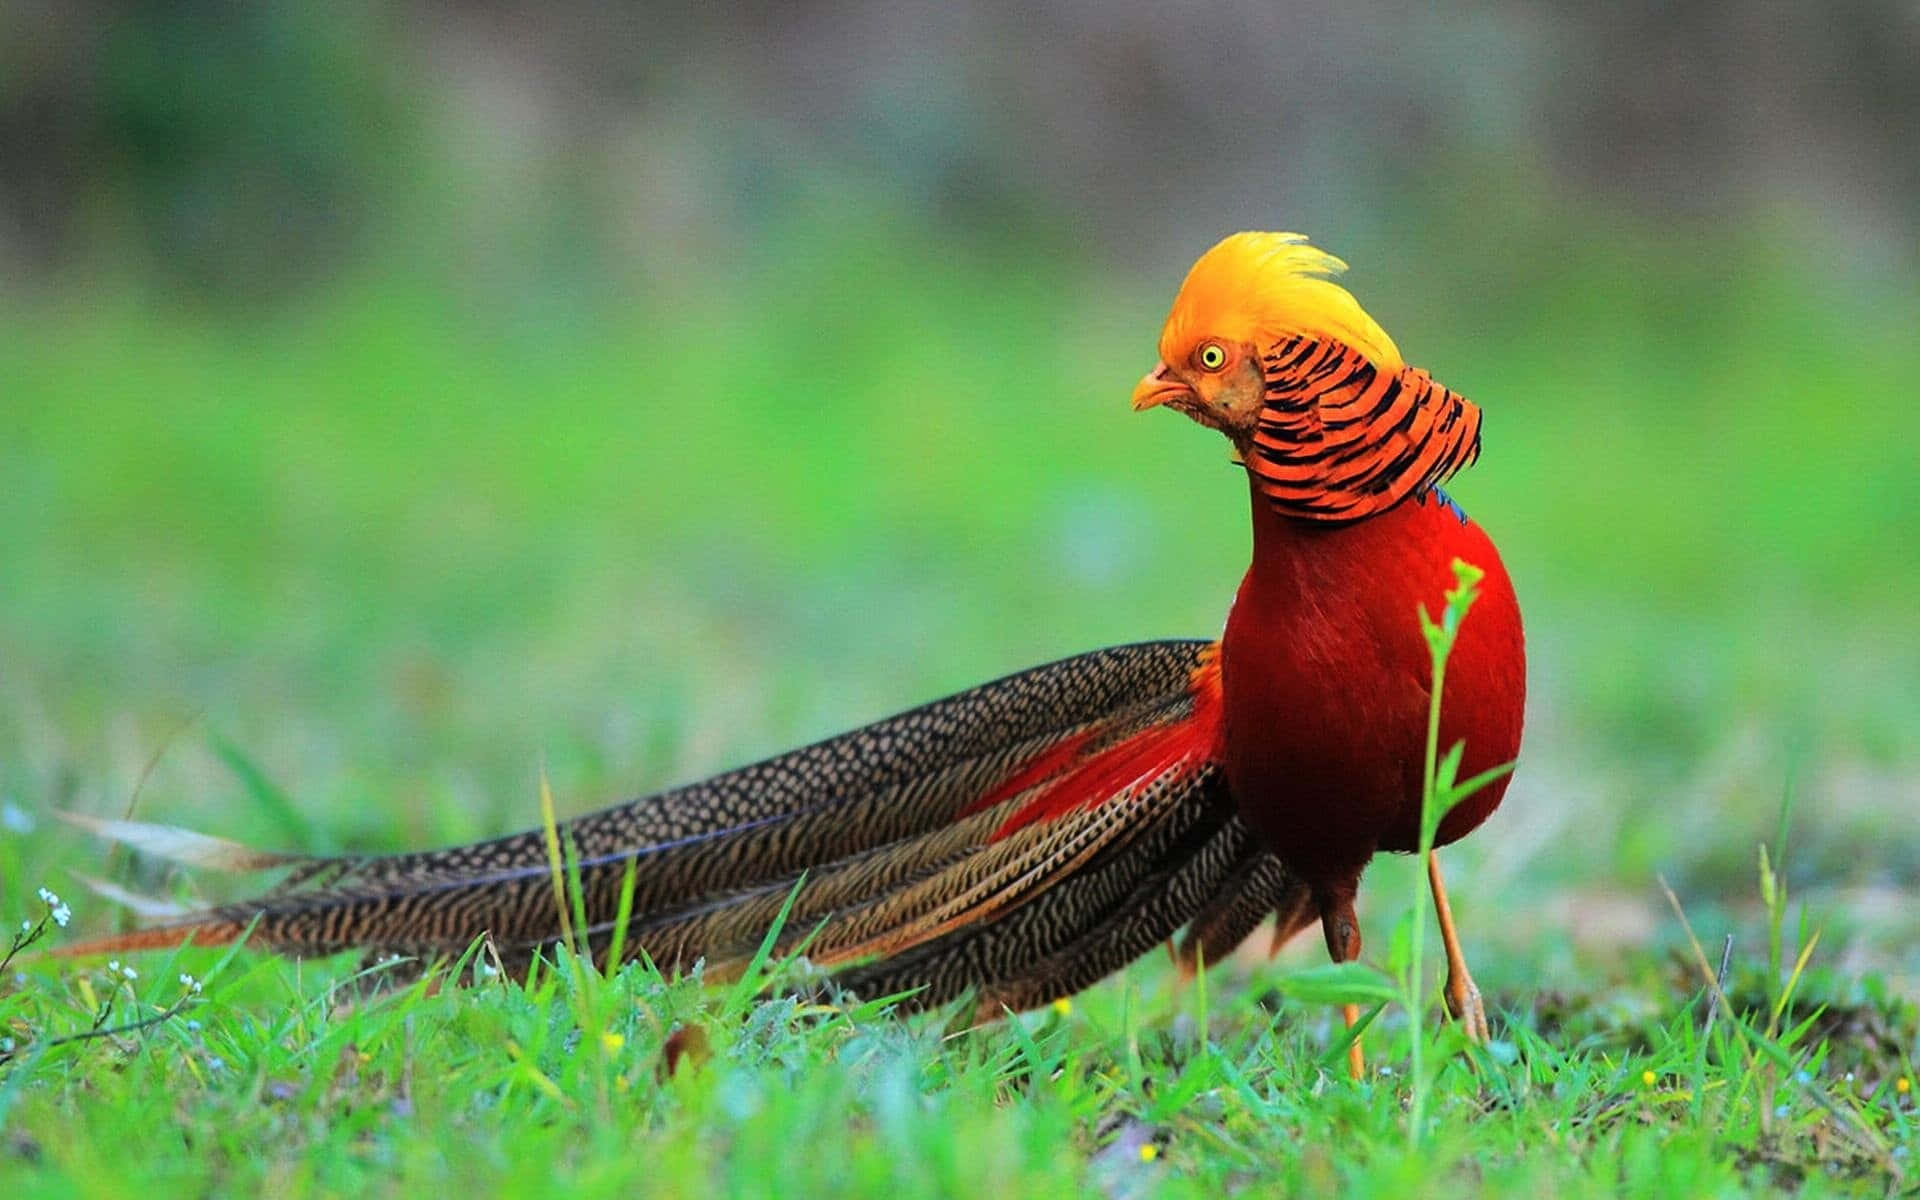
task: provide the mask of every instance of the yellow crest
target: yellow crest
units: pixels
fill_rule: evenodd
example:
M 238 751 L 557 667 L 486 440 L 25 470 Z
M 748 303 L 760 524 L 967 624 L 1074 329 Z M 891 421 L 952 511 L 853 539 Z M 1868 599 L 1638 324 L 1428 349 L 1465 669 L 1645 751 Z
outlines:
M 1303 235 L 1280 232 L 1241 232 L 1223 239 L 1195 262 L 1176 297 L 1159 342 L 1161 358 L 1166 363 L 1184 363 L 1198 343 L 1207 339 L 1252 343 L 1260 347 L 1293 335 L 1336 339 L 1365 355 L 1379 370 L 1396 371 L 1404 365 L 1396 345 L 1347 290 L 1328 278 L 1347 270 L 1344 261 L 1309 244 Z

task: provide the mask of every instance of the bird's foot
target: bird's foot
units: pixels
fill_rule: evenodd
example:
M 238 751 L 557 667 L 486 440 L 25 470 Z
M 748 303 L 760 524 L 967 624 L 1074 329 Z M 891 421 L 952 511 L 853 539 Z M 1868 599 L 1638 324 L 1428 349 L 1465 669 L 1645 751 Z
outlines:
M 1462 963 L 1462 969 L 1449 971 L 1445 991 L 1447 1009 L 1471 1043 L 1484 1044 L 1492 1037 L 1481 993 Z

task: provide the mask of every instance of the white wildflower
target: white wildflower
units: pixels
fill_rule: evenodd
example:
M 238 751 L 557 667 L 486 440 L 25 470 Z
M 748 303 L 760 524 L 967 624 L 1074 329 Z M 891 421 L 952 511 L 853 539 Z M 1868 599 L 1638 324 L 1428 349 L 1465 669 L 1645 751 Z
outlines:
M 71 919 L 72 913 L 71 908 L 65 902 L 53 907 L 50 914 L 56 925 L 63 928 L 67 927 Z
M 59 897 L 48 888 L 42 885 L 37 892 L 38 898 L 44 903 L 50 907 L 58 906 L 60 902 Z
M 182 973 L 179 977 L 179 983 L 190 992 L 197 993 L 202 992 L 202 984 L 190 974 Z

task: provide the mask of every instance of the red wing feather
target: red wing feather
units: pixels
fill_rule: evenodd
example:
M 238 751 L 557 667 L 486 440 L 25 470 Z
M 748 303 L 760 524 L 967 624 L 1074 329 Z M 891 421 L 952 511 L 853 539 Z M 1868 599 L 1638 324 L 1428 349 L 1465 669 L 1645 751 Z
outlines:
M 1192 776 L 1219 759 L 1221 730 L 1220 674 L 1216 647 L 1207 649 L 1190 675 L 1188 693 L 1146 725 L 1103 743 L 1098 729 L 1083 730 L 1036 756 L 1000 786 L 970 806 L 967 813 L 985 810 L 1030 792 L 1029 798 L 995 831 L 994 840 L 1003 839 L 1035 823 L 1057 819 L 1121 797 L 1173 773 L 1178 779 Z

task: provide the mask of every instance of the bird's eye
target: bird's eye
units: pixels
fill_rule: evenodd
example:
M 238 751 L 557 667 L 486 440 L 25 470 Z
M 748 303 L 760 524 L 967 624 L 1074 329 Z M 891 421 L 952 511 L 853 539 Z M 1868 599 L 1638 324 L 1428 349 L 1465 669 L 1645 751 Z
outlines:
M 1210 342 L 1202 345 L 1196 353 L 1196 360 L 1200 367 L 1208 371 L 1218 371 L 1225 365 L 1228 357 L 1226 350 L 1217 343 Z

